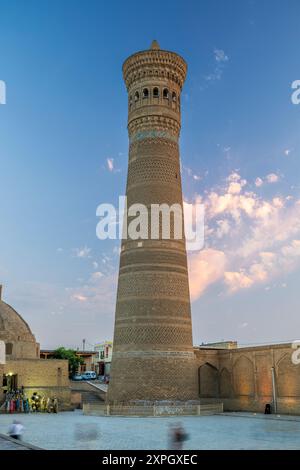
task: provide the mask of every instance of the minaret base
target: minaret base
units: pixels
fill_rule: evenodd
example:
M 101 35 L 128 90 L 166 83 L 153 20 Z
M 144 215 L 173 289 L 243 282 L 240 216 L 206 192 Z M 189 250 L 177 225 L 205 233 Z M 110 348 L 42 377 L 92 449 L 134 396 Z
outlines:
M 118 356 L 115 361 L 111 372 L 112 382 L 110 385 L 107 398 L 107 403 L 125 403 L 134 402 L 138 400 L 146 401 L 150 403 L 167 400 L 176 401 L 198 400 L 199 395 L 198 388 L 198 377 L 195 357 L 193 352 L 172 352 L 168 351 L 146 352 L 134 352 L 114 353 Z

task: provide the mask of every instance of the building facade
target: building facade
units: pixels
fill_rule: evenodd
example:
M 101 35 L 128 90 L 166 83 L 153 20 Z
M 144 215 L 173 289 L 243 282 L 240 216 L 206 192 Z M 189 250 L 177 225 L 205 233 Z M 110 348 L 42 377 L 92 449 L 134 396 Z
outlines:
M 113 341 L 103 341 L 95 344 L 94 348 L 97 354 L 94 357 L 94 365 L 97 375 L 104 376 L 110 376 L 110 371 L 112 358 L 113 346 Z
M 80 357 L 83 361 L 83 362 L 79 367 L 78 374 L 82 374 L 87 371 L 95 371 L 95 358 L 98 354 L 94 351 L 85 351 L 76 350 L 76 355 Z M 49 359 L 53 360 L 55 350 L 44 350 L 44 349 L 40 351 L 40 355 L 41 359 Z
M 300 415 L 300 364 L 293 361 L 293 354 L 295 350 L 290 343 L 242 348 L 222 349 L 211 348 L 203 346 L 195 350 L 197 364 L 198 384 L 198 393 L 201 401 L 210 403 L 217 400 L 223 402 L 225 411 L 241 411 L 264 412 L 265 404 L 271 404 L 273 412 Z

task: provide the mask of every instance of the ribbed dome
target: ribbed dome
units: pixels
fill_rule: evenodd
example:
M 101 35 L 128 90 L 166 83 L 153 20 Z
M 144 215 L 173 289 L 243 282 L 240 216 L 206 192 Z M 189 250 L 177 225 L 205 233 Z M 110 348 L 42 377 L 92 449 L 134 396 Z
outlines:
M 24 320 L 11 306 L 0 300 L 0 340 L 6 341 L 14 341 L 35 342 L 35 338 L 31 331 L 29 326 Z
M 5 342 L 6 348 L 6 359 L 30 359 L 39 357 L 39 346 L 36 342 L 35 338 L 29 326 L 19 314 L 9 305 L 3 301 L 1 296 L 2 292 L 2 287 L 0 284 L 0 340 Z

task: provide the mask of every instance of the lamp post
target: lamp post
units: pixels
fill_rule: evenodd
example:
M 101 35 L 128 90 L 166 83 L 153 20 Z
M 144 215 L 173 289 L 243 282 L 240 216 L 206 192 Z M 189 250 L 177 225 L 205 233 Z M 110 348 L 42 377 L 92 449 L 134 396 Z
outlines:
M 272 396 L 273 402 L 274 412 L 277 413 L 277 397 L 276 386 L 275 369 L 274 367 L 271 367 L 272 381 Z

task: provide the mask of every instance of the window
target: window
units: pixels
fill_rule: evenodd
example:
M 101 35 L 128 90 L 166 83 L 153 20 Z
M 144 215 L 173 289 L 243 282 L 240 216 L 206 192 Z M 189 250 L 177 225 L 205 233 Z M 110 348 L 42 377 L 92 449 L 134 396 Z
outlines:
M 140 92 L 136 91 L 135 96 L 135 102 L 139 101 L 139 93 Z
M 60 386 L 62 385 L 62 369 L 59 367 L 57 370 L 57 385 Z
M 159 90 L 157 87 L 153 89 L 153 97 L 158 98 L 159 96 Z
M 149 91 L 146 87 L 144 90 L 143 88 L 143 99 L 147 99 L 149 96 Z
M 169 91 L 166 87 L 163 91 L 163 98 L 168 99 L 169 99 Z
M 172 101 L 176 103 L 177 99 L 176 93 L 174 91 L 172 94 Z
M 5 347 L 6 355 L 11 355 L 13 350 L 13 344 L 11 343 L 6 343 Z

